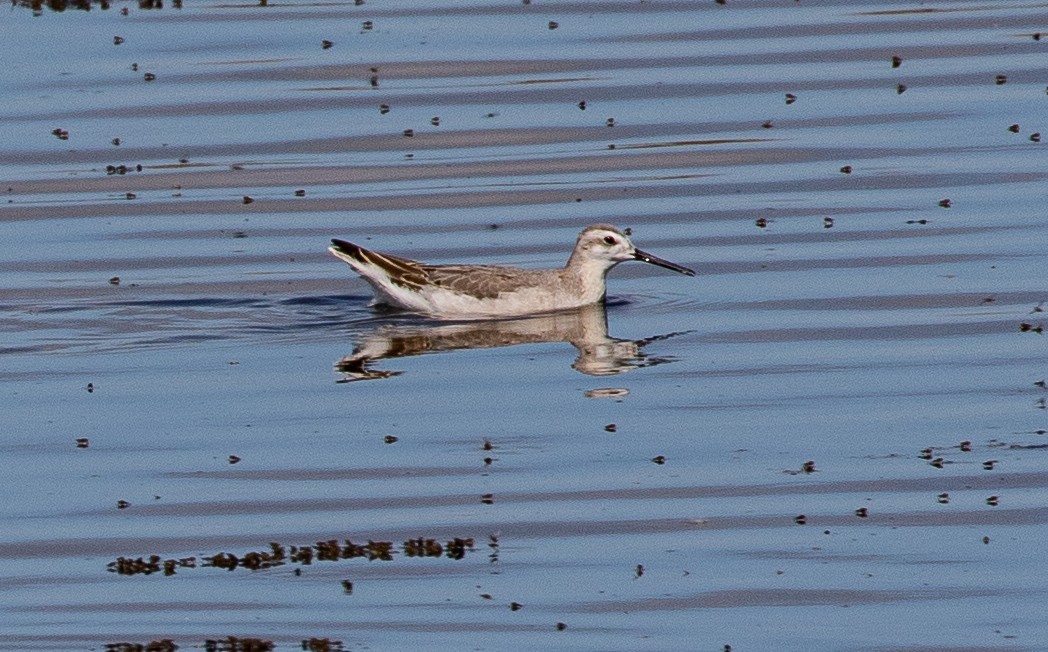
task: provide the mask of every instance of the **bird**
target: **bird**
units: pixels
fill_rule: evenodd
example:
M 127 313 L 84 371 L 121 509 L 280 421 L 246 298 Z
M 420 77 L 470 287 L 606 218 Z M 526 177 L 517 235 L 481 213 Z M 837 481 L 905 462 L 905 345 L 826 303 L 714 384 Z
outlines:
M 565 266 L 557 269 L 526 269 L 506 266 L 461 264 L 433 265 L 373 251 L 341 239 L 333 239 L 328 251 L 351 266 L 374 290 L 375 298 L 371 305 L 391 307 L 441 320 L 499 319 L 568 310 L 603 302 L 606 296 L 606 274 L 620 262 L 635 260 L 655 265 L 689 276 L 696 275 L 693 270 L 637 249 L 624 231 L 606 223 L 586 226 L 579 234 L 571 255 Z

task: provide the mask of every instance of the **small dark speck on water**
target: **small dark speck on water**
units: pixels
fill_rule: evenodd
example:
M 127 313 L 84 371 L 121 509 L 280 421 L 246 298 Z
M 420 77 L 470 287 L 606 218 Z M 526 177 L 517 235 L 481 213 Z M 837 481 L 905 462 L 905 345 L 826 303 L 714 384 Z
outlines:
M 1029 140 L 1036 143 L 1041 141 L 1041 136 L 1040 132 L 1035 132 L 1029 136 Z
M 1006 83 L 1007 81 L 1007 76 L 1003 74 L 998 74 L 995 78 L 995 83 L 998 85 L 1002 85 Z
M 93 393 L 93 392 L 95 388 L 93 384 L 94 383 L 89 382 L 87 385 L 86 389 L 89 393 Z
M 334 44 L 334 42 L 326 39 L 322 41 L 322 49 L 326 50 L 332 48 Z
M 941 199 L 938 203 L 938 207 L 939 206 L 943 208 L 950 208 L 952 205 L 952 201 L 948 198 L 943 198 L 945 199 Z
M 785 101 L 787 105 L 793 104 L 797 100 L 797 96 L 794 94 L 790 93 L 786 93 L 785 96 Z
M 605 425 L 604 430 L 607 432 L 613 433 L 617 431 L 617 425 L 613 423 L 612 423 Z
M 548 25 L 548 29 L 550 30 L 554 30 L 558 28 L 559 27 L 559 23 L 555 21 L 549 21 Z
M 108 280 L 108 284 L 116 286 L 120 285 L 121 280 L 119 276 L 113 276 Z
M 398 437 L 391 435 L 386 435 L 383 439 L 385 444 L 392 444 L 398 441 Z
M 118 500 L 117 503 L 117 508 L 120 509 L 125 509 L 130 506 L 129 502 L 125 500 Z
M 147 72 L 145 72 L 143 77 L 144 81 L 150 82 L 155 81 L 157 77 L 155 73 Z
M 299 189 L 295 190 L 294 195 L 297 197 L 303 197 L 306 195 L 306 191 L 303 189 Z
M 855 516 L 862 518 L 867 518 L 869 514 L 868 512 L 868 508 L 864 507 L 861 507 L 855 510 Z
M 237 464 L 242 459 L 238 456 L 236 455 L 229 455 L 228 460 L 229 464 L 234 465 L 232 464 Z
M 487 494 L 483 494 L 481 498 L 481 503 L 488 505 L 492 505 L 494 502 L 494 498 L 493 494 L 489 493 Z
M 89 439 L 85 437 L 81 437 L 76 439 L 76 447 L 81 449 L 85 449 L 89 447 Z
M 666 460 L 665 456 L 661 455 L 659 455 L 650 460 L 656 464 L 661 465 L 665 464 Z
M 125 42 L 124 38 L 120 36 L 114 36 L 113 40 L 114 44 L 115 45 L 119 45 Z
M 902 62 L 902 58 L 897 55 L 893 55 L 891 59 L 891 68 L 899 68 Z
M 556 629 L 559 631 L 563 631 L 567 629 L 567 625 L 566 624 L 562 622 L 558 622 L 556 625 Z
M 840 172 L 846 174 L 851 174 L 853 169 L 851 165 L 845 165 L 840 168 Z
M 1008 131 L 1012 133 L 1019 133 L 1020 129 L 1020 125 L 1016 123 L 1012 124 L 1008 127 Z
M 803 525 L 807 524 L 807 518 L 805 514 L 801 514 L 794 517 L 794 522 L 799 525 Z
M 242 203 L 246 205 L 254 202 L 253 198 L 246 195 L 242 197 Z

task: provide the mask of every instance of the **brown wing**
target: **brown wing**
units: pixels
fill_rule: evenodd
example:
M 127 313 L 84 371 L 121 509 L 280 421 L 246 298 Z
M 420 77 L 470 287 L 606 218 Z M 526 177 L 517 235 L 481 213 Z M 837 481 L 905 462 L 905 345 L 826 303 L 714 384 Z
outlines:
M 343 240 L 333 239 L 332 246 L 337 250 L 363 265 L 368 265 L 380 268 L 390 279 L 395 284 L 414 289 L 419 289 L 429 282 L 426 268 L 418 262 L 388 254 L 375 252 Z
M 540 275 L 532 271 L 498 266 L 470 265 L 423 265 L 422 269 L 432 284 L 452 291 L 482 299 L 495 299 L 502 293 L 534 286 L 539 283 Z

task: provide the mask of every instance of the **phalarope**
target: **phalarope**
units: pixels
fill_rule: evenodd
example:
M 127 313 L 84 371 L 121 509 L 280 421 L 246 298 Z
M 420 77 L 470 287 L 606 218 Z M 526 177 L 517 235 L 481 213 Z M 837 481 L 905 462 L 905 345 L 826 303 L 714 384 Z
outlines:
M 440 319 L 485 319 L 526 315 L 571 309 L 604 301 L 607 272 L 621 261 L 639 260 L 691 276 L 695 274 L 693 270 L 657 257 L 637 249 L 624 232 L 610 225 L 598 224 L 582 229 L 566 267 L 559 269 L 526 269 L 489 265 L 431 265 L 372 251 L 343 240 L 333 239 L 329 251 L 347 263 L 371 285 L 376 295 L 374 304 L 384 304 Z

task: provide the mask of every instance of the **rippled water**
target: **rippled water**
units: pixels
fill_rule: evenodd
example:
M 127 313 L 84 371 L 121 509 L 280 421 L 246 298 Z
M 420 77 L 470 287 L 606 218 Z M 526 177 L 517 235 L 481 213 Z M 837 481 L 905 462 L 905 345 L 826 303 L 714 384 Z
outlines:
M 1043 545 L 1048 529 L 1045 319 L 1048 153 L 1048 9 L 1043 3 L 869 2 L 391 2 L 274 4 L 270 6 L 125 3 L 85 11 L 11 6 L 1 23 L 0 266 L 0 459 L 4 459 L 0 529 L 0 650 L 260 649 L 899 650 L 1045 650 Z M 632 228 L 637 246 L 697 270 L 695 279 L 634 263 L 611 272 L 608 307 L 520 321 L 447 324 L 369 309 L 369 287 L 324 249 L 332 236 L 424 261 L 562 265 L 581 226 L 597 221 Z

